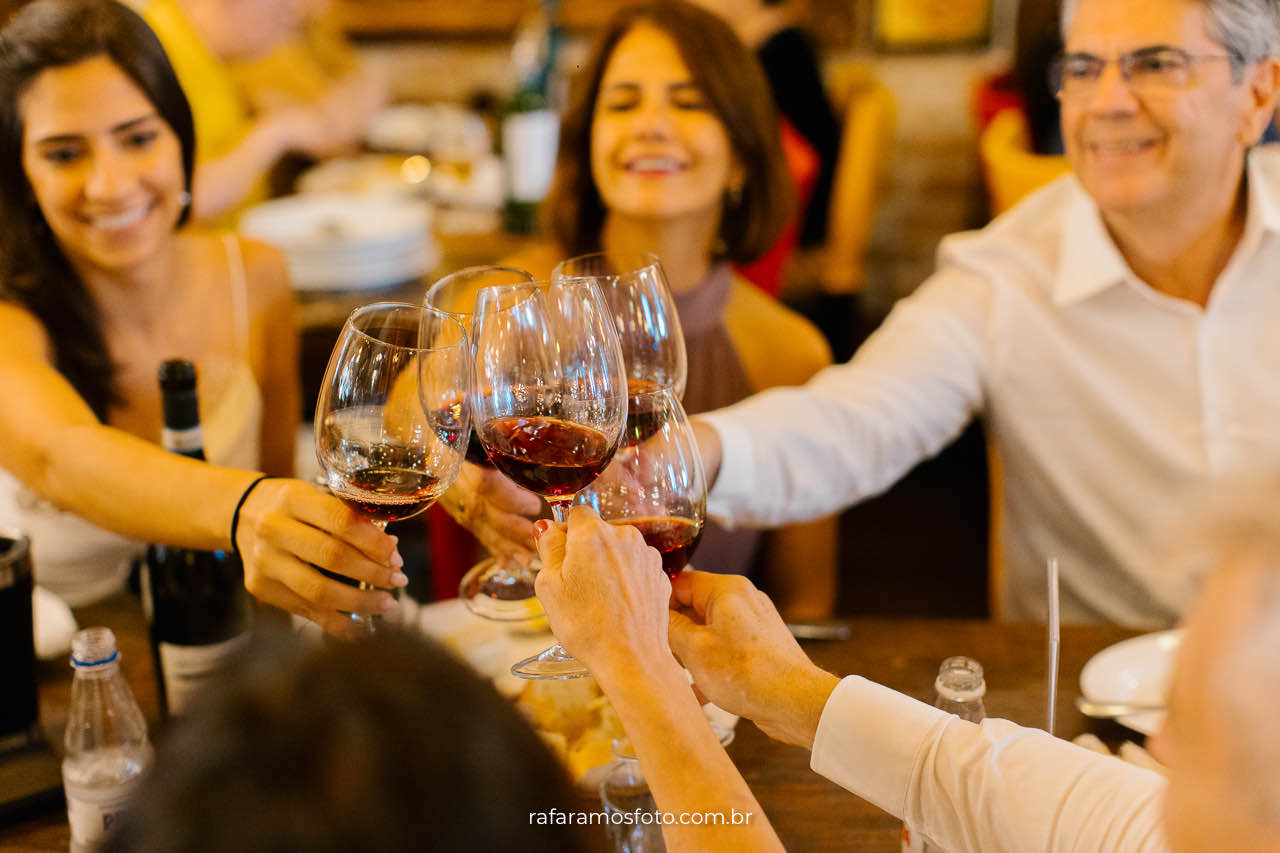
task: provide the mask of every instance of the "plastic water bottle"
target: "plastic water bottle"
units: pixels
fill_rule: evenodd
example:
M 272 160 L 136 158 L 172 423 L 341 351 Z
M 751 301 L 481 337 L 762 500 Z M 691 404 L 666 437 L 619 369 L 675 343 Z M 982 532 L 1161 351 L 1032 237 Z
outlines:
M 980 663 L 968 657 L 954 656 L 942 661 L 935 683 L 936 693 L 935 706 L 970 722 L 979 723 L 985 718 L 984 696 L 986 691 L 983 669 Z M 908 824 L 904 823 L 901 848 L 902 853 L 943 853 L 942 849 L 927 841 Z
M 73 638 L 71 664 L 75 672 L 65 738 L 66 756 L 61 766 L 71 832 L 71 853 L 98 850 L 115 826 L 143 773 L 151 766 L 153 756 L 144 717 L 119 668 L 119 653 L 113 631 L 102 626 L 79 631 Z

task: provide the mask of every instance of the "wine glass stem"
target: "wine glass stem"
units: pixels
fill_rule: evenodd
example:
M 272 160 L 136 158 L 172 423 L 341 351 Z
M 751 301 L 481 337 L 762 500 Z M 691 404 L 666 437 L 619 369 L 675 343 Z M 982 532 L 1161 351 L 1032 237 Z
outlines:
M 551 507 L 553 518 L 556 522 L 563 523 L 567 523 L 568 514 L 571 507 L 572 496 L 566 499 L 548 501 Z
M 369 634 L 373 634 L 376 630 L 375 616 L 372 614 L 360 617 L 356 620 L 363 624 L 365 631 Z M 364 591 L 377 589 L 373 584 L 363 581 L 358 581 L 358 589 Z M 372 523 L 381 531 L 385 532 L 386 527 L 388 522 L 381 520 L 372 520 Z

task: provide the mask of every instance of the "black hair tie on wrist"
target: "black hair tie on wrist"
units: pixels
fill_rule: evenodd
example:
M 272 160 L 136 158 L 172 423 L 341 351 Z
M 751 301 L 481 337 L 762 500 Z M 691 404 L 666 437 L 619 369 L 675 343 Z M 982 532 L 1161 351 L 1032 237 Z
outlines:
M 247 486 L 236 505 L 233 513 L 230 530 L 232 549 L 238 559 L 243 560 L 236 539 L 242 508 L 250 495 L 259 484 L 266 480 L 277 478 L 270 475 L 265 474 L 258 477 Z

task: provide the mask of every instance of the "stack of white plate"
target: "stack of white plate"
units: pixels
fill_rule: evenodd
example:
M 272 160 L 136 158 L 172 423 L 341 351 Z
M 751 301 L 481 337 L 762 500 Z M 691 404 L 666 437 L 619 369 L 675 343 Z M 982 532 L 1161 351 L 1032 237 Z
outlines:
M 431 234 L 431 207 L 423 201 L 390 195 L 333 193 L 299 195 L 271 201 L 248 210 L 240 219 L 239 228 L 243 234 L 275 245 L 285 251 L 294 288 L 305 290 L 353 290 L 386 287 L 423 276 L 436 266 L 440 254 Z

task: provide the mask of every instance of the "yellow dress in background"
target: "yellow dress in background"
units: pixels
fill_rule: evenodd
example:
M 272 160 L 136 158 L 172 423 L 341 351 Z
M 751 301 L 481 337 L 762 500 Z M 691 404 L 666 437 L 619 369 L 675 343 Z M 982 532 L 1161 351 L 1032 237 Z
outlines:
M 358 57 L 345 36 L 336 17 L 331 13 L 307 20 L 298 35 L 281 44 L 264 57 L 234 62 L 229 65 L 231 75 L 242 91 L 253 97 L 265 94 L 305 103 L 317 103 L 328 93 L 335 82 L 359 71 Z
M 182 10 L 177 0 L 153 0 L 141 8 L 141 13 L 163 46 L 190 104 L 195 124 L 197 169 L 201 163 L 220 159 L 236 148 L 253 125 L 253 115 L 249 104 L 227 65 L 211 51 Z M 248 194 L 237 206 L 218 218 L 217 224 L 231 224 L 240 211 L 268 198 L 266 177 L 256 182 Z

